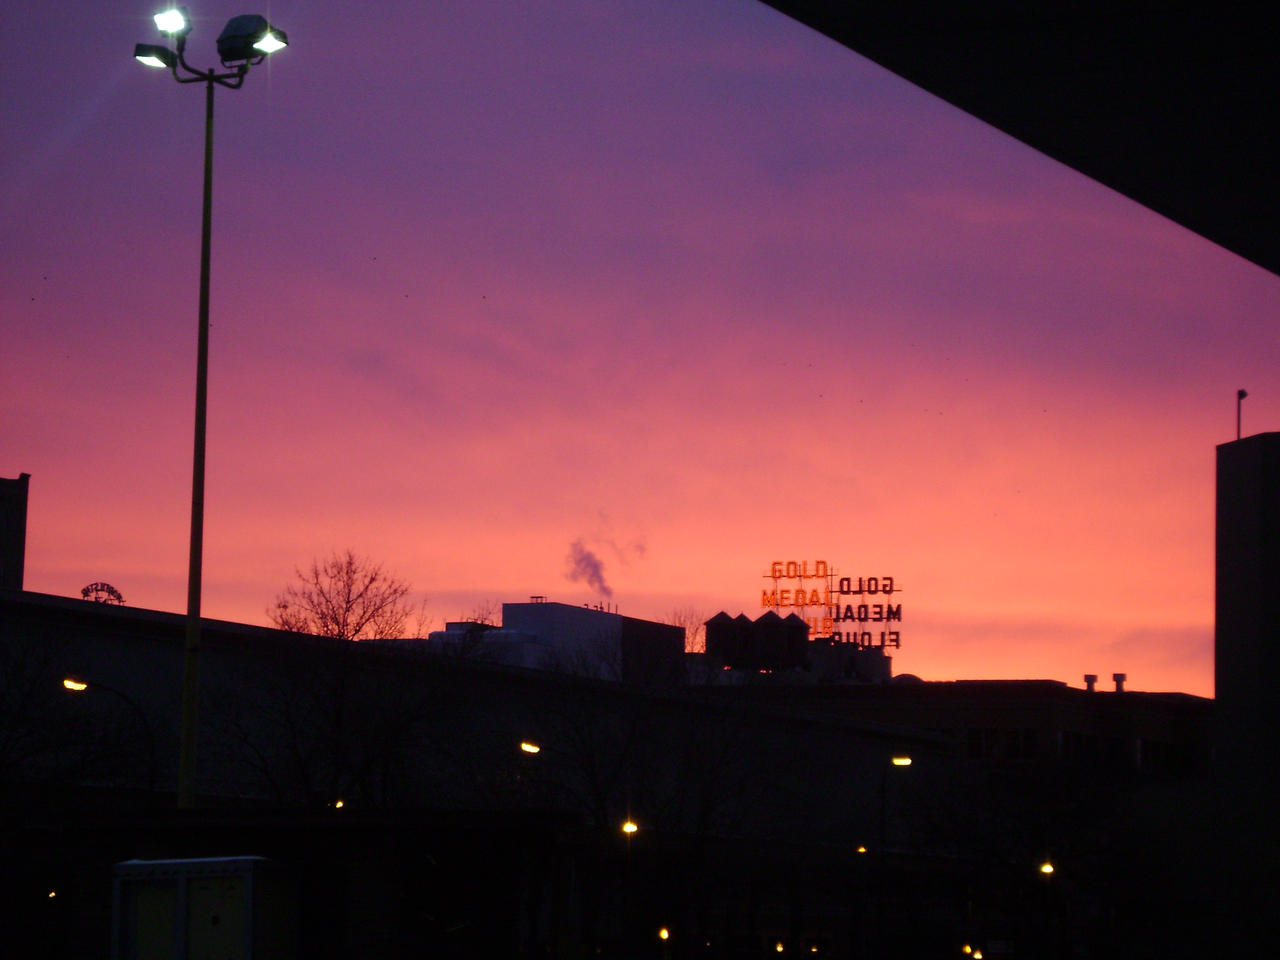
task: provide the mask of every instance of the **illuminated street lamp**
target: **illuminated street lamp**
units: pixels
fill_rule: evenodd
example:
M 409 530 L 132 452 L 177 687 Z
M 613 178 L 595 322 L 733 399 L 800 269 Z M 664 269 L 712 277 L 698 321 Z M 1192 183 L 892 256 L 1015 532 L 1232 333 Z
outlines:
M 1046 860 L 1039 865 L 1038 870 L 1042 875 L 1049 876 L 1053 874 L 1055 870 L 1054 866 L 1051 862 Z
M 621 826 L 621 831 L 629 837 L 638 831 L 638 826 L 634 821 L 627 819 Z
M 882 951 L 884 947 L 885 919 L 885 906 L 884 893 L 887 882 L 887 795 L 890 770 L 896 768 L 906 768 L 912 764 L 912 757 L 904 754 L 895 754 L 890 757 L 890 762 L 883 765 L 880 789 L 880 810 L 878 863 L 879 873 L 877 888 L 877 911 L 876 930 L 878 946 Z
M 157 30 L 171 38 L 174 48 L 155 44 L 136 44 L 133 56 L 145 65 L 169 70 L 178 83 L 204 83 L 206 89 L 205 136 L 195 419 L 187 615 L 184 649 L 178 797 L 179 807 L 193 806 L 198 687 L 205 464 L 211 226 L 213 103 L 215 84 L 237 90 L 243 83 L 249 69 L 289 43 L 286 34 L 259 15 L 243 15 L 231 18 L 217 40 L 217 50 L 224 71 L 193 69 L 185 59 L 186 39 L 193 25 L 186 7 L 172 6 L 154 15 Z

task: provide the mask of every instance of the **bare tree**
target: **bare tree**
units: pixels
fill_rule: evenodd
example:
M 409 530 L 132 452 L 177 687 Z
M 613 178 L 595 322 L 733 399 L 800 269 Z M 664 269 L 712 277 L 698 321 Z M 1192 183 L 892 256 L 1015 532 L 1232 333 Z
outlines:
M 468 622 L 490 626 L 499 626 L 501 610 L 501 601 L 491 598 L 478 601 L 472 611 L 463 618 Z
M 349 549 L 323 560 L 313 560 L 308 571 L 296 570 L 298 583 L 287 585 L 267 612 L 271 622 L 280 629 L 346 640 L 390 640 L 402 638 L 417 606 L 408 600 L 409 588 L 405 583 L 385 572 L 382 565 L 360 556 Z
M 683 627 L 685 631 L 685 651 L 691 653 L 705 653 L 705 623 L 708 617 L 704 612 L 692 606 L 686 606 L 672 610 L 665 618 L 664 622 L 673 625 Z

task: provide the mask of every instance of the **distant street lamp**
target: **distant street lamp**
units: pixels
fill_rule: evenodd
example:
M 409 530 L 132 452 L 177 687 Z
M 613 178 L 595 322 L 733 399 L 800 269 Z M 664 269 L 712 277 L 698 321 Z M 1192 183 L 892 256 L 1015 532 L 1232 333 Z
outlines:
M 287 35 L 258 14 L 233 16 L 217 39 L 217 50 L 224 72 L 193 69 L 184 58 L 186 39 L 192 28 L 191 19 L 186 7 L 171 7 L 155 15 L 154 20 L 159 31 L 173 39 L 175 49 L 156 44 L 136 44 L 133 56 L 145 65 L 169 70 L 178 83 L 204 82 L 206 89 L 205 134 L 196 394 L 187 615 L 184 649 L 178 797 L 178 806 L 186 808 L 193 806 L 200 636 L 208 349 L 211 222 L 213 104 L 215 84 L 238 90 L 251 67 L 288 44 Z
M 883 765 L 880 792 L 879 852 L 878 858 L 879 874 L 877 886 L 877 918 L 876 925 L 878 949 L 883 953 L 885 933 L 885 888 L 887 881 L 887 795 L 890 770 L 894 768 L 904 768 L 912 765 L 912 757 L 902 754 L 892 755 L 889 762 Z

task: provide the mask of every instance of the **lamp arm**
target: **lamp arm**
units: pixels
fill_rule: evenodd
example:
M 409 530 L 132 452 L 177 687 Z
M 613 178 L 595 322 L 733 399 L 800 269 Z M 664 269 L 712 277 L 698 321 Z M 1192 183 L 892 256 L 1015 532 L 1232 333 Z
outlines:
M 249 64 L 245 63 L 240 65 L 234 72 L 218 75 L 210 74 L 209 79 L 225 87 L 236 89 L 242 86 L 249 69 Z

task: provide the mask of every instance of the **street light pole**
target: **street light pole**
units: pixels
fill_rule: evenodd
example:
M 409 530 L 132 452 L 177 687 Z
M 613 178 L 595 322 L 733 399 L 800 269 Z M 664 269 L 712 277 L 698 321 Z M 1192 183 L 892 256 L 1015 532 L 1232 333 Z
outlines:
M 200 632 L 207 403 L 212 180 L 214 79 L 211 70 L 205 82 L 206 94 L 202 221 L 198 323 L 198 336 L 190 542 L 186 625 L 183 657 L 178 804 L 182 809 L 194 806 L 193 790 L 198 709 L 198 666 L 200 646 Z
M 136 44 L 134 57 L 146 65 L 169 69 L 179 83 L 203 82 L 206 92 L 197 361 L 192 492 L 186 623 L 184 640 L 177 803 L 180 808 L 193 807 L 198 718 L 199 658 L 201 639 L 201 604 L 207 401 L 211 236 L 214 84 L 238 90 L 251 67 L 288 43 L 287 36 L 259 15 L 243 15 L 232 18 L 217 39 L 217 50 L 226 72 L 193 69 L 184 59 L 186 38 L 191 29 L 191 19 L 185 8 L 171 7 L 154 17 L 158 30 L 174 38 L 176 51 L 162 45 Z
M 880 807 L 878 867 L 877 896 L 876 941 L 877 953 L 882 957 L 885 953 L 886 926 L 885 921 L 886 906 L 885 895 L 888 874 L 887 851 L 887 813 L 888 787 L 890 772 L 893 768 L 909 767 L 912 763 L 912 758 L 904 754 L 896 754 L 891 757 L 889 762 L 883 765 L 880 787 Z

